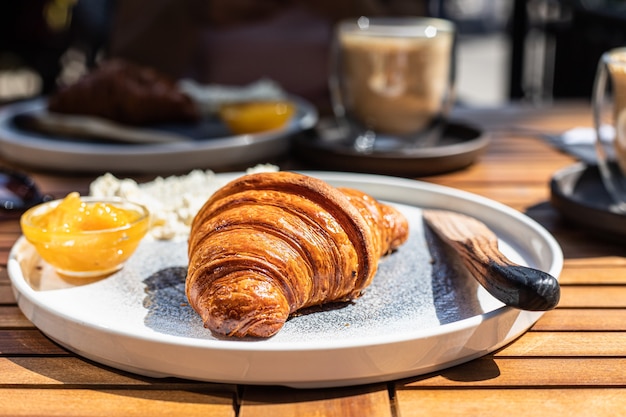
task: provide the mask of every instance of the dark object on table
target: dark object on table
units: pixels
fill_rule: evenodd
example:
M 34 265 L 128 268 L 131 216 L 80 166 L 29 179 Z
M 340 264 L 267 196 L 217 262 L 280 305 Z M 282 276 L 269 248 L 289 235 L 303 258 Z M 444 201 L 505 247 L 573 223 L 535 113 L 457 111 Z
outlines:
M 626 3 L 622 1 L 606 0 L 514 0 L 510 31 L 512 48 L 509 98 L 514 99 L 525 99 L 535 102 L 548 101 L 559 98 L 590 98 L 598 60 L 604 51 L 626 44 Z
M 111 60 L 105 62 L 75 83 L 60 90 L 49 98 L 48 109 L 52 112 L 67 114 L 97 116 L 124 124 L 135 125 L 142 125 L 173 122 L 191 122 L 200 119 L 199 111 L 190 97 L 180 91 L 173 80 L 154 69 L 121 60 Z
M 45 201 L 51 200 L 52 196 L 43 195 L 40 191 L 32 178 L 24 173 L 4 168 L 0 168 L 0 215 L 13 214 L 20 214 L 27 209 Z
M 551 203 L 560 213 L 563 217 L 582 227 L 587 231 L 606 239 L 622 242 L 626 242 L 626 213 L 621 213 L 612 208 L 615 204 L 608 193 L 603 184 L 598 167 L 578 163 L 567 167 L 555 173 L 550 181 L 551 195 Z
M 337 126 L 330 123 L 320 123 L 315 130 L 306 131 L 294 138 L 294 152 L 298 158 L 321 168 L 340 170 L 406 176 L 419 176 L 440 174 L 464 168 L 472 164 L 485 150 L 490 140 L 489 136 L 476 127 L 451 120 L 444 128 L 440 138 L 432 145 L 420 147 L 392 148 L 386 149 L 380 148 L 368 153 L 358 151 L 352 142 L 345 137 Z

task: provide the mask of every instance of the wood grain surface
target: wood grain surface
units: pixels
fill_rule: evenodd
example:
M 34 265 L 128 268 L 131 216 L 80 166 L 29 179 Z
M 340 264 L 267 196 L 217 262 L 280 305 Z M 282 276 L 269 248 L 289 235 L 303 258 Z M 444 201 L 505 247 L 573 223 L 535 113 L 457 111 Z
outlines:
M 540 108 L 513 106 L 496 109 L 461 109 L 456 116 L 480 123 L 493 137 L 487 151 L 476 164 L 461 171 L 418 179 L 468 191 L 502 202 L 530 216 L 552 233 L 563 249 L 565 260 L 560 280 L 562 287 L 561 301 L 556 309 L 548 312 L 527 332 L 510 344 L 489 355 L 461 365 L 430 374 L 383 384 L 332 389 L 299 390 L 281 387 L 239 386 L 190 381 L 172 378 L 156 379 L 138 376 L 94 363 L 64 349 L 46 337 L 27 320 L 17 306 L 6 271 L 8 253 L 21 232 L 16 218 L 0 220 L 0 416 L 260 416 L 386 416 L 390 417 L 459 416 L 614 416 L 623 414 L 626 404 L 626 247 L 589 234 L 563 219 L 550 205 L 549 179 L 554 172 L 573 163 L 573 158 L 554 149 L 539 136 L 544 133 L 558 133 L 576 126 L 591 126 L 591 113 L 587 103 L 557 103 L 554 107 Z M 88 185 L 95 177 L 32 171 L 33 176 L 44 192 L 60 196 L 75 190 L 86 194 Z M 283 170 L 298 167 L 297 161 L 280 161 Z

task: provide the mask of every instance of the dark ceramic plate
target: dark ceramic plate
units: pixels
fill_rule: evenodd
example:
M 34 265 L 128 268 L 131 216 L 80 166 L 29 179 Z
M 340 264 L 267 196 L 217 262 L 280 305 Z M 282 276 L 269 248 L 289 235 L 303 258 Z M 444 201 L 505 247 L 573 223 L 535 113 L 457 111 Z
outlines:
M 613 240 L 626 241 L 626 215 L 615 210 L 613 201 L 603 185 L 598 166 L 589 166 L 582 163 L 578 163 L 554 173 L 550 183 L 551 193 L 551 203 L 561 214 L 565 218 L 577 224 L 596 235 Z
M 387 150 L 383 147 L 370 153 L 359 152 L 344 138 L 337 127 L 326 121 L 319 124 L 316 129 L 305 131 L 295 137 L 293 145 L 296 157 L 319 168 L 343 171 L 363 172 L 405 176 L 420 176 L 440 174 L 461 169 L 471 165 L 483 153 L 489 142 L 489 136 L 477 127 L 454 121 L 448 123 L 436 144 L 429 146 L 398 150 Z
M 3 158 L 21 166 L 28 166 L 51 170 L 75 172 L 99 172 L 157 174 L 185 173 L 193 169 L 227 170 L 233 167 L 248 167 L 255 164 L 271 161 L 287 152 L 292 135 L 304 129 L 309 129 L 317 123 L 318 117 L 315 107 L 303 99 L 292 97 L 298 108 L 295 116 L 286 128 L 252 134 L 232 135 L 219 123 L 209 120 L 196 124 L 184 124 L 138 128 L 118 125 L 114 132 L 124 131 L 126 135 L 142 135 L 184 136 L 188 139 L 169 143 L 154 143 L 136 144 L 102 141 L 102 136 L 111 132 L 110 125 L 106 124 L 109 129 L 103 129 L 102 123 L 91 124 L 93 117 L 72 118 L 73 123 L 69 123 L 74 130 L 71 138 L 62 135 L 52 135 L 31 129 L 29 117 L 47 112 L 47 102 L 43 97 L 10 104 L 0 109 L 0 153 Z M 97 131 L 99 140 L 90 140 Z

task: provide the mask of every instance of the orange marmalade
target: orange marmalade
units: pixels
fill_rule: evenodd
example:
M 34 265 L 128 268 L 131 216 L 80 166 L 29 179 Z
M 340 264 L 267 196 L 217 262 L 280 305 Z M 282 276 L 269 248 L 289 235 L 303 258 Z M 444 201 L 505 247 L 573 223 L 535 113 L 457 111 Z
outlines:
M 27 240 L 34 245 L 40 256 L 60 273 L 65 275 L 90 277 L 107 274 L 118 270 L 135 250 L 149 229 L 149 213 L 143 206 L 122 200 L 99 200 L 81 196 L 75 192 L 67 195 L 64 199 L 42 204 L 31 209 L 24 214 L 21 219 L 22 230 Z
M 220 111 L 220 116 L 223 121 L 234 134 L 242 134 L 255 133 L 277 129 L 284 126 L 291 118 L 295 111 L 295 106 L 291 103 L 287 101 L 261 101 L 257 102 L 247 102 L 223 105 Z

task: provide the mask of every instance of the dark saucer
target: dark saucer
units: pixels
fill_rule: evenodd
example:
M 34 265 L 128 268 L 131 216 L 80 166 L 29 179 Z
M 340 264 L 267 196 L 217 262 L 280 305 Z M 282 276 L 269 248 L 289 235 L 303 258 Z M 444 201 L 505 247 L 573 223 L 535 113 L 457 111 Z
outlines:
M 385 150 L 381 149 L 368 153 L 358 152 L 341 134 L 337 126 L 326 121 L 321 123 L 314 129 L 302 132 L 292 140 L 296 158 L 321 168 L 342 171 L 363 172 L 405 176 L 422 176 L 440 174 L 461 169 L 471 165 L 483 153 L 489 142 L 490 137 L 480 129 L 472 125 L 454 121 L 448 122 L 436 144 L 431 146 Z
M 582 163 L 578 163 L 567 167 L 555 173 L 550 181 L 551 197 L 551 203 L 563 217 L 579 225 L 589 232 L 611 240 L 626 241 L 626 215 L 618 212 L 613 208 L 614 203 L 603 184 L 599 170 L 597 166 L 589 166 Z

